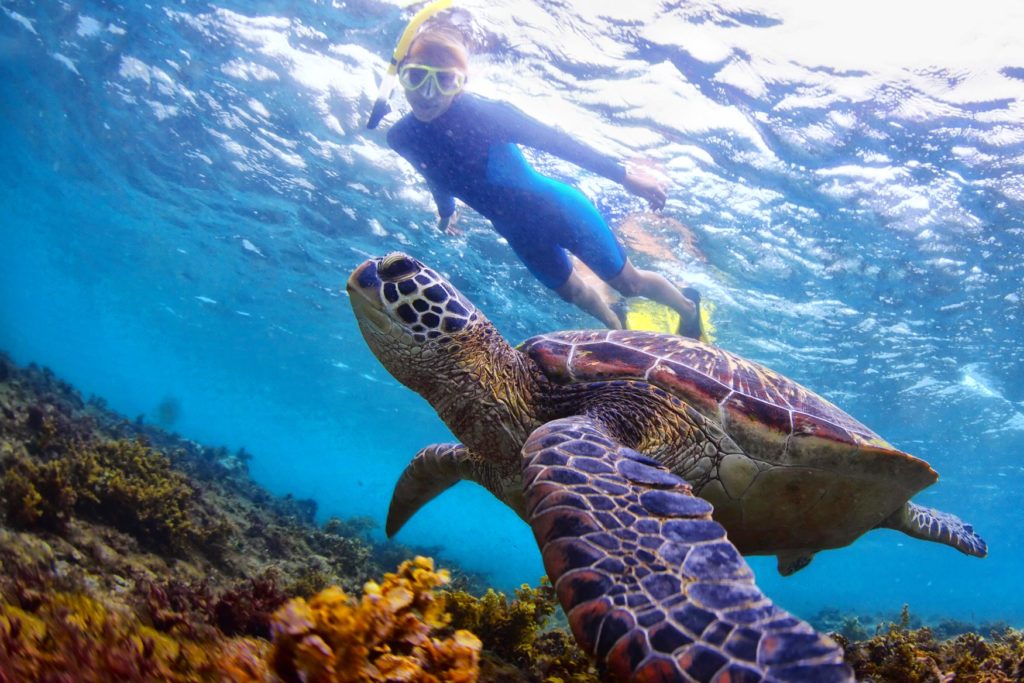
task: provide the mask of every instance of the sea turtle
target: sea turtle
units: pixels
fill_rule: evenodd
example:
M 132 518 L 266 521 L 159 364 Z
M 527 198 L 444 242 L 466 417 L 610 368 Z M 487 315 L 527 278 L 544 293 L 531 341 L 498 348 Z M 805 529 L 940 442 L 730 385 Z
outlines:
M 534 337 L 513 349 L 485 316 L 442 275 L 406 254 L 394 253 L 362 263 L 351 275 L 346 286 L 362 334 L 376 356 L 396 379 L 425 397 L 462 443 L 430 445 L 416 455 L 396 484 L 385 530 L 391 536 L 424 504 L 461 479 L 478 481 L 531 525 L 547 571 L 580 646 L 595 656 L 614 681 L 850 681 L 853 677 L 837 645 L 763 596 L 741 553 L 776 554 L 783 574 L 799 569 L 817 550 L 845 546 L 870 529 L 884 527 L 950 545 L 970 555 L 985 556 L 987 546 L 957 517 L 909 503 L 909 497 L 937 479 L 929 464 L 898 450 L 832 404 L 785 377 L 724 350 L 682 337 L 644 332 L 599 330 L 559 332 Z

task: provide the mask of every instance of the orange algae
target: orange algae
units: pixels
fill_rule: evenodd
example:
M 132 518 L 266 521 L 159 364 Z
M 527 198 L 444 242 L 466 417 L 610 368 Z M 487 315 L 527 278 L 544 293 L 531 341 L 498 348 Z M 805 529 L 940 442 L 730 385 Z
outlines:
M 478 680 L 481 641 L 468 631 L 459 630 L 446 637 L 448 620 L 443 598 L 433 590 L 449 581 L 447 570 L 435 571 L 431 559 L 420 557 L 403 563 L 396 573 L 387 573 L 381 582 L 368 581 L 359 601 L 333 585 L 307 600 L 296 597 L 277 611 L 272 620 L 273 643 L 257 638 L 228 638 L 217 632 L 196 640 L 180 632 L 164 633 L 142 623 L 130 610 L 113 606 L 82 593 L 51 592 L 29 609 L 8 602 L 0 603 L 0 683 L 28 681 L 74 681 L 78 683 L 168 681 L 174 683 L 292 681 L 307 683 L 368 683 L 392 681 L 423 683 L 471 683 Z
M 321 683 L 397 681 L 469 683 L 478 679 L 481 641 L 469 631 L 459 630 L 449 637 L 439 637 L 434 631 L 447 627 L 449 619 L 442 599 L 433 590 L 449 582 L 447 570 L 435 571 L 432 559 L 418 557 L 403 563 L 396 573 L 387 573 L 379 584 L 373 581 L 365 583 L 362 597 L 358 602 L 338 587 L 327 588 L 308 600 L 296 597 L 275 613 L 272 624 L 275 644 L 269 660 L 275 673 L 287 682 Z
M 270 648 L 264 641 L 245 639 L 211 643 L 171 637 L 144 625 L 131 614 L 114 609 L 84 594 L 57 593 L 49 595 L 33 613 L 8 603 L 0 604 L 0 683 L 63 681 L 86 683 L 167 681 L 173 683 L 198 683 L 208 681 L 266 681 L 265 652 Z

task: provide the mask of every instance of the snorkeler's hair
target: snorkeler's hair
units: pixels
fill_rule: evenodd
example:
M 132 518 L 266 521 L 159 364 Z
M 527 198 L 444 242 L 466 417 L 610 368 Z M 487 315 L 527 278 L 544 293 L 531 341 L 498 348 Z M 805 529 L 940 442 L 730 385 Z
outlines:
M 443 18 L 428 20 L 417 34 L 410 44 L 406 59 L 415 49 L 427 46 L 447 51 L 457 56 L 463 63 L 463 67 L 468 69 L 468 60 L 470 49 L 470 41 L 462 29 L 456 24 Z

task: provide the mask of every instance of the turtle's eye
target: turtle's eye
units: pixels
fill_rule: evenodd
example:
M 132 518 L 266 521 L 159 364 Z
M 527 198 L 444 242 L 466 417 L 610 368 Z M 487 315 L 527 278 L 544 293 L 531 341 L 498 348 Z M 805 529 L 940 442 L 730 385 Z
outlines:
M 378 267 L 378 275 L 383 279 L 393 282 L 411 275 L 419 271 L 420 267 L 416 260 L 402 253 L 393 253 L 382 258 Z

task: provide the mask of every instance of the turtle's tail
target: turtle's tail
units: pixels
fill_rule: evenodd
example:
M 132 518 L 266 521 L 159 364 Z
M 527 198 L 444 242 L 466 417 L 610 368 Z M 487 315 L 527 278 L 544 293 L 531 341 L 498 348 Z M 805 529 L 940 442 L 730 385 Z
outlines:
M 879 524 L 878 528 L 893 528 L 916 538 L 946 544 L 968 555 L 982 557 L 987 556 L 987 543 L 975 533 L 973 526 L 965 522 L 955 515 L 908 502 Z

